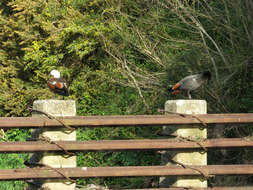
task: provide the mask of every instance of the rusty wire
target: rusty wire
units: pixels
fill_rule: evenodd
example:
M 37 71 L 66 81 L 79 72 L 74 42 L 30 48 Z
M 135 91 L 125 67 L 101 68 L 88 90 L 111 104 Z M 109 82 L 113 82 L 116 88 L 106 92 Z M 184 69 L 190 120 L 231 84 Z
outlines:
M 181 166 L 186 169 L 187 168 L 196 171 L 201 174 L 204 179 L 206 180 L 214 176 L 212 176 L 208 174 L 204 174 L 206 173 L 201 170 L 196 168 L 194 168 L 188 165 L 186 165 L 180 162 L 173 159 L 170 159 L 172 163 L 177 164 Z M 173 112 L 161 109 L 156 110 L 160 113 L 167 113 L 179 115 L 179 116 L 184 117 L 190 116 L 196 119 L 205 127 L 207 127 L 207 124 L 202 120 L 200 118 L 193 114 L 186 114 Z M 207 148 L 202 145 L 201 142 L 200 142 L 196 140 L 185 137 L 174 135 L 170 135 L 182 140 L 186 140 L 192 142 L 194 142 L 201 147 L 204 151 L 205 152 L 207 152 Z M 206 139 L 202 140 L 203 141 Z
M 26 161 L 25 160 L 24 164 L 29 167 L 32 165 L 34 166 L 41 167 L 45 167 L 49 168 L 53 170 L 59 174 L 72 183 L 76 183 L 76 180 L 70 178 L 66 175 L 61 172 L 56 168 L 54 168 L 46 164 L 42 163 L 33 163 Z M 37 139 L 40 140 L 41 140 L 51 144 L 54 144 L 62 150 L 64 151 L 64 153 L 70 156 L 74 156 L 76 154 L 71 152 L 70 152 L 60 145 L 55 141 L 53 141 L 49 138 L 44 136 L 42 136 Z M 70 133 L 75 130 L 75 129 L 65 124 L 60 120 L 53 116 L 45 112 L 38 110 L 36 110 L 32 108 L 27 108 L 32 112 L 37 112 L 43 114 L 49 118 L 49 119 L 53 119 L 57 121 L 63 125 L 61 126 L 68 128 L 70 131 Z M 45 127 L 45 122 L 44 125 Z
M 182 117 L 187 117 L 188 116 L 192 117 L 196 119 L 205 127 L 207 127 L 207 124 L 197 116 L 193 114 L 189 114 L 181 113 L 173 112 L 162 109 L 158 109 L 158 111 L 157 109 L 158 113 L 165 113 L 174 114 L 178 115 Z
M 54 144 L 62 150 L 65 151 L 63 152 L 70 156 L 72 156 L 77 155 L 75 153 L 71 152 L 70 152 L 67 150 L 62 146 L 55 141 L 52 141 L 50 138 L 43 136 L 39 137 L 38 140 L 41 140 L 47 142 L 51 144 Z
M 190 166 L 191 165 L 186 165 L 180 162 L 173 159 L 170 159 L 171 162 L 179 165 L 185 169 L 187 168 L 198 172 L 198 173 L 202 175 L 203 178 L 207 180 L 208 179 L 212 177 L 214 177 L 214 175 L 205 174 L 205 172 L 204 172 L 200 169 L 195 168 Z
M 75 154 L 76 153 L 70 152 L 63 147 L 64 146 L 59 145 L 56 141 L 52 141 L 50 138 L 43 136 L 39 137 L 38 140 L 40 140 L 50 143 L 50 144 L 54 144 L 62 150 L 69 156 L 74 156 Z M 37 112 L 45 115 L 50 119 L 54 119 L 58 121 L 58 122 L 62 124 L 62 126 L 68 128 L 70 130 L 70 134 L 74 129 L 75 131 L 75 129 L 65 124 L 59 119 L 45 112 L 38 110 L 32 109 L 34 108 L 29 107 L 28 110 L 30 110 L 32 112 Z M 45 127 L 45 122 L 44 125 Z
M 53 170 L 59 174 L 66 179 L 73 183 L 76 183 L 76 180 L 72 179 L 66 175 L 64 174 L 56 168 L 54 168 L 48 165 L 43 163 L 33 162 L 25 161 L 24 163 L 27 167 L 31 168 L 38 167 L 42 167 L 49 168 Z
M 68 128 L 70 131 L 69 133 L 73 132 L 75 129 L 66 124 L 62 121 L 59 119 L 45 112 L 31 108 L 30 106 L 28 109 L 30 112 L 37 112 L 43 114 L 49 118 L 49 119 L 53 119 L 57 121 L 64 127 Z
M 207 152 L 207 148 L 202 145 L 201 143 L 205 141 L 206 141 L 206 139 L 196 140 L 186 137 L 184 137 L 180 135 L 179 136 L 177 135 L 172 134 L 169 136 L 172 136 L 180 140 L 184 141 L 188 141 L 196 143 L 198 145 L 200 145 L 198 146 L 204 150 L 204 153 Z

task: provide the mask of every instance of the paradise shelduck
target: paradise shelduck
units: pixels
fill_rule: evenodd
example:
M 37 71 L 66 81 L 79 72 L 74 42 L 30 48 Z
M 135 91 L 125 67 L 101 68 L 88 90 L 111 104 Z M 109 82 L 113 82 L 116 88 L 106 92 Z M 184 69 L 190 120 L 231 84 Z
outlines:
M 207 81 L 209 81 L 211 78 L 211 73 L 208 71 L 204 71 L 204 72 L 197 74 L 188 76 L 184 78 L 178 82 L 170 89 L 168 90 L 173 94 L 177 94 L 181 92 L 179 91 L 187 91 L 187 92 L 189 99 L 191 99 L 191 95 L 190 92 L 197 89 L 198 88 L 204 83 Z
M 68 87 L 67 83 L 65 79 L 60 77 L 60 72 L 57 70 L 53 70 L 49 73 L 54 77 L 48 80 L 48 85 L 49 89 L 55 93 L 60 95 L 63 96 L 67 96 L 69 95 L 68 91 Z

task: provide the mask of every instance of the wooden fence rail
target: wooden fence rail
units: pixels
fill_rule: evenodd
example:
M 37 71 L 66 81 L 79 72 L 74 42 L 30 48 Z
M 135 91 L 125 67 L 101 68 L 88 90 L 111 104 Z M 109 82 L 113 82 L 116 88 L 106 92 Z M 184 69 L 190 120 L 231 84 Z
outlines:
M 164 188 L 153 188 L 137 189 L 120 189 L 123 190 L 252 190 L 253 188 L 253 186 L 244 186 L 228 187 L 223 186 L 221 187 L 217 187 L 201 188 L 195 187 L 193 188 L 189 187 L 185 188 L 185 187 Z
M 253 175 L 253 165 L 217 165 L 193 166 L 181 165 L 159 166 L 139 166 L 117 167 L 93 167 L 71 168 L 52 168 L 45 165 L 42 167 L 0 170 L 0 180 L 15 180 L 38 179 L 62 179 L 90 177 L 107 177 L 150 176 L 203 176 L 208 177 L 214 175 Z M 137 150 L 162 150 L 185 149 L 199 149 L 222 148 L 246 148 L 253 147 L 253 140 L 249 138 L 224 138 L 222 139 L 206 139 L 195 141 L 188 139 L 152 139 L 130 140 L 113 140 L 91 141 L 44 141 L 40 138 L 39 141 L 17 142 L 0 142 L 0 152 L 4 153 L 21 152 L 56 151 L 114 151 Z M 176 114 L 171 114 L 167 115 L 149 115 L 127 116 L 95 116 L 59 117 L 56 119 L 50 119 L 46 117 L 22 117 L 0 118 L 0 128 L 30 128 L 53 127 L 63 127 L 63 124 L 73 127 L 96 127 L 139 126 L 143 127 L 154 126 L 190 124 L 233 124 L 253 123 L 253 114 L 218 114 L 188 115 L 181 116 Z M 253 187 L 214 187 L 210 188 L 192 188 L 195 190 L 246 190 L 253 189 Z M 186 188 L 160 188 L 160 190 L 180 190 Z M 242 128 L 244 125 L 240 125 Z
M 82 127 L 92 127 L 115 126 L 145 126 L 164 125 L 168 125 L 175 124 L 173 125 L 186 124 L 196 124 L 201 123 L 199 120 L 207 124 L 218 123 L 253 123 L 253 114 L 205 114 L 197 115 L 196 114 L 197 118 L 189 115 L 183 116 L 178 115 L 174 114 L 164 115 L 153 115 L 119 116 L 86 116 L 64 117 L 56 117 L 59 119 L 66 125 Z M 43 117 L 0 117 L 0 128 L 15 128 L 34 127 L 32 128 L 41 127 L 61 127 L 62 123 L 54 119 L 50 119 Z
M 221 139 L 208 139 L 201 141 L 176 140 L 160 139 L 152 140 L 148 139 L 140 140 L 112 140 L 90 141 L 67 141 L 47 142 L 43 141 L 29 142 L 0 142 L 0 152 L 27 152 L 50 151 L 60 151 L 64 150 L 73 151 L 106 151 L 142 150 L 158 150 L 181 149 L 187 149 L 220 148 L 226 148 L 253 147 L 253 140 L 251 139 L 232 138 L 228 139 L 223 138 Z
M 10 180 L 35 179 L 66 179 L 66 175 L 69 178 L 96 177 L 124 177 L 147 176 L 177 176 L 181 175 L 188 176 L 202 176 L 203 174 L 208 177 L 214 175 L 253 175 L 253 165 L 218 165 L 198 166 L 194 165 L 184 167 L 175 165 L 170 166 L 136 166 L 114 167 L 93 167 L 71 168 L 59 168 L 55 169 L 47 167 L 39 168 L 32 168 L 12 169 L 8 169 L 0 170 L 0 180 Z

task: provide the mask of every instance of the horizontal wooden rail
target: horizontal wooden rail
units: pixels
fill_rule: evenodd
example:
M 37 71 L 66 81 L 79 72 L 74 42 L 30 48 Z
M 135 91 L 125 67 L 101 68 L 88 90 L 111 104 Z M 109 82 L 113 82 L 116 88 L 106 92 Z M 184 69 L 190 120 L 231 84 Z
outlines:
M 44 168 L 38 168 L 8 169 L 0 170 L 0 180 L 11 180 L 34 179 L 54 179 L 52 178 L 62 179 L 67 177 L 72 178 L 95 177 L 119 177 L 142 176 L 174 176 L 183 175 L 187 176 L 191 175 L 198 176 L 203 174 L 208 175 L 253 175 L 253 165 L 220 165 L 198 166 L 186 166 L 185 168 L 181 166 L 171 165 L 173 166 L 140 166 L 118 167 L 93 167 L 71 168 L 57 168 L 57 170 L 48 167 Z
M 123 190 L 253 190 L 253 186 L 236 186 L 232 187 L 228 186 L 228 187 L 223 186 L 221 187 L 215 187 L 203 188 L 193 187 L 195 188 L 191 187 L 177 187 L 171 188 L 173 187 L 169 188 L 153 188 L 137 189 L 120 189 Z
M 237 138 L 230 138 L 224 139 L 208 139 L 201 141 L 190 141 L 186 140 L 160 139 L 152 140 L 148 139 L 142 140 L 112 140 L 90 141 L 58 141 L 50 143 L 44 141 L 30 142 L 0 142 L 0 152 L 26 152 L 49 151 L 60 151 L 64 150 L 75 151 L 97 151 L 128 150 L 150 150 L 183 149 L 192 149 L 215 148 L 222 148 L 249 147 L 253 147 L 253 142 L 252 140 Z
M 237 186 L 231 187 L 233 186 L 229 187 L 231 186 L 227 187 L 224 186 L 220 187 L 215 187 L 203 188 L 193 187 L 195 188 L 191 187 L 177 187 L 171 188 L 173 187 L 169 188 L 153 188 L 137 189 L 120 189 L 123 190 L 253 190 L 253 186 Z
M 174 125 L 183 124 L 197 124 L 201 123 L 199 120 L 207 124 L 212 123 L 253 123 L 253 114 L 250 113 L 246 114 L 211 114 L 195 115 L 199 118 L 188 116 L 183 117 L 179 115 L 172 114 L 168 115 L 152 115 L 118 116 L 82 116 L 70 117 L 58 118 L 67 125 L 76 126 L 94 127 L 103 126 L 133 126 L 142 125 L 146 126 L 151 125 L 151 126 L 158 125 L 165 125 L 176 124 Z M 49 119 L 45 117 L 0 117 L 0 128 L 35 127 L 47 127 L 54 126 L 61 127 L 62 125 L 60 122 L 54 119 Z

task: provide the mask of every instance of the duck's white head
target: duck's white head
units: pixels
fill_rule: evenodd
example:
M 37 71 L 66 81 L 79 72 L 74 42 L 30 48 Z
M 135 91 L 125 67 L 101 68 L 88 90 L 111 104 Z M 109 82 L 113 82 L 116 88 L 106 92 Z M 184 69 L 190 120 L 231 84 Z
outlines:
M 60 78 L 60 72 L 57 70 L 53 70 L 50 72 L 50 76 L 51 75 L 55 78 Z

